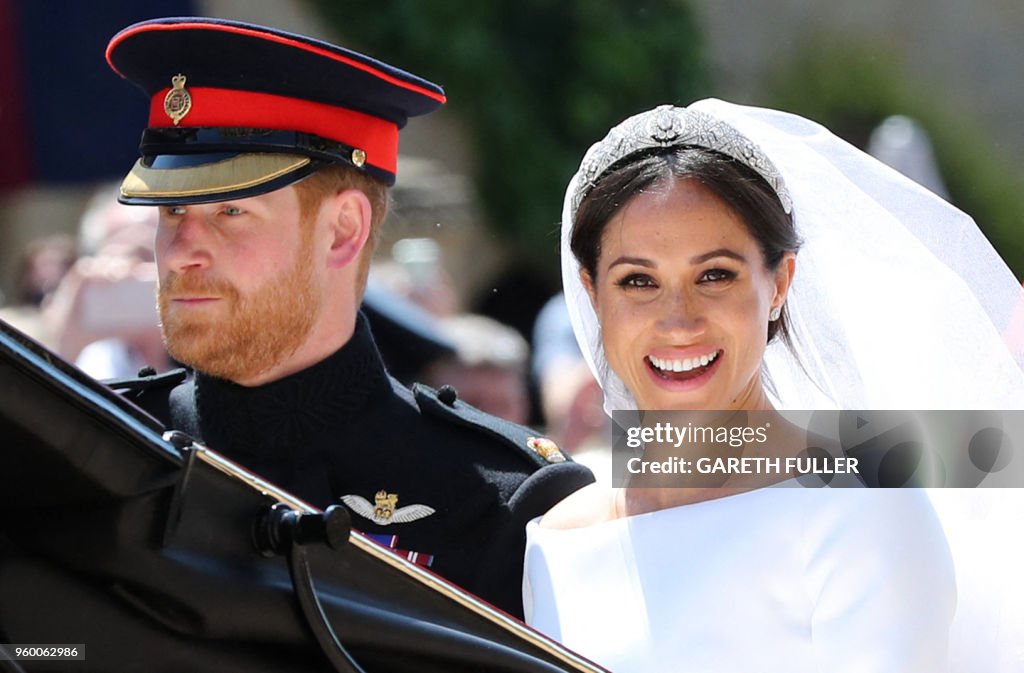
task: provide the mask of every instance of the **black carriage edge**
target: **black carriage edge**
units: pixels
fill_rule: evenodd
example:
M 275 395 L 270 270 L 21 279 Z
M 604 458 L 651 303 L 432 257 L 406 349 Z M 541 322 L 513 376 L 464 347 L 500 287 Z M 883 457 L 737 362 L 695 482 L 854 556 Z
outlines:
M 248 671 L 446 671 L 599 672 L 603 670 L 505 614 L 350 529 L 343 509 L 317 510 L 180 433 L 166 431 L 159 422 L 0 319 L 0 642 L 10 644 L 81 644 L 78 660 L 14 660 L 13 652 L 0 652 L 0 671 Z

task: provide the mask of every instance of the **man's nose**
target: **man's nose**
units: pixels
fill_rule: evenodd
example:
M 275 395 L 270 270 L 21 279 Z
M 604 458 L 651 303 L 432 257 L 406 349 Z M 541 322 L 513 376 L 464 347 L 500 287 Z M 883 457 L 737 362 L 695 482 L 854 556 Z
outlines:
M 164 244 L 157 246 L 157 255 L 162 258 L 162 267 L 180 274 L 186 271 L 208 268 L 212 260 L 210 245 L 210 233 L 203 214 L 190 208 L 185 214 L 176 218 L 174 222 L 161 222 L 161 231 L 157 239 Z

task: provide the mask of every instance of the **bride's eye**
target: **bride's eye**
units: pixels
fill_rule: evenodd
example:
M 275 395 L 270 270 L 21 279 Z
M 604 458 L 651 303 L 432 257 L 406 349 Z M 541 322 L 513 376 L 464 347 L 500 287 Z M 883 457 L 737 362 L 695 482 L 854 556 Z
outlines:
M 716 268 L 704 272 L 700 277 L 698 282 L 718 282 L 730 280 L 736 277 L 736 273 L 731 271 Z
M 629 288 L 643 288 L 656 287 L 656 284 L 652 278 L 646 274 L 634 273 L 633 274 L 629 274 L 618 280 L 616 284 L 620 287 Z

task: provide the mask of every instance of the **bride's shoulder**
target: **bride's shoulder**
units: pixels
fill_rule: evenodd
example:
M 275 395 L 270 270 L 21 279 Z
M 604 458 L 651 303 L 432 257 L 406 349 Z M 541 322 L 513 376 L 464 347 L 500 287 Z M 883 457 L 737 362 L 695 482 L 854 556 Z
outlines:
M 615 518 L 614 490 L 605 485 L 593 483 L 576 491 L 555 505 L 544 515 L 539 524 L 541 528 L 556 529 L 569 529 L 586 527 Z

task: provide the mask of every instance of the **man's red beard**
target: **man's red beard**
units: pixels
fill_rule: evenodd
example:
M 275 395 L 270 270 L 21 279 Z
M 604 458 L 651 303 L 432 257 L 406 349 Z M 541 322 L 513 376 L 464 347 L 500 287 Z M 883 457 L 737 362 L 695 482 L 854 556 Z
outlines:
M 321 308 L 322 302 L 314 287 L 312 267 L 312 248 L 309 241 L 304 241 L 293 266 L 276 278 L 269 278 L 255 291 L 244 296 L 227 280 L 190 271 L 183 274 L 169 272 L 159 283 L 158 301 L 164 339 L 168 352 L 176 360 L 206 374 L 233 381 L 243 381 L 267 371 L 293 354 L 305 341 Z M 172 300 L 181 297 L 218 297 L 227 310 L 217 306 L 208 316 L 204 309 L 193 311 L 174 306 Z

